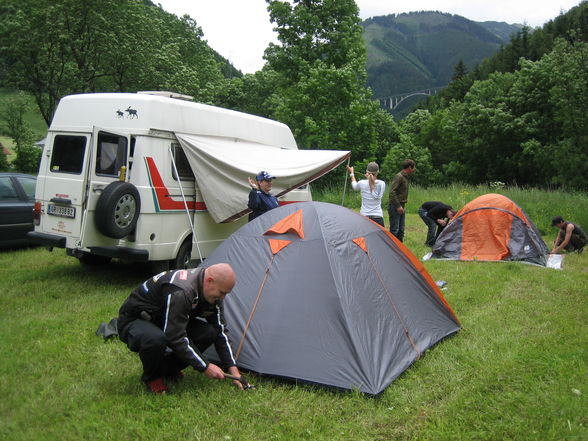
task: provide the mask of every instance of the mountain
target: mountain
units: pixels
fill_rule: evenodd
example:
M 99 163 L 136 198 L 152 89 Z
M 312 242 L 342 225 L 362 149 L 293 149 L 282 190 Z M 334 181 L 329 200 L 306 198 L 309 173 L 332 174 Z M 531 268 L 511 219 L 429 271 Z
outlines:
M 433 11 L 415 12 L 374 17 L 367 19 L 361 23 L 368 56 L 367 68 L 368 76 L 368 84 L 377 98 L 439 86 L 446 86 L 452 78 L 456 64 L 462 60 L 470 70 L 481 61 L 490 56 L 503 44 L 508 43 L 510 35 L 521 29 L 522 25 L 497 22 L 475 22 L 460 16 Z

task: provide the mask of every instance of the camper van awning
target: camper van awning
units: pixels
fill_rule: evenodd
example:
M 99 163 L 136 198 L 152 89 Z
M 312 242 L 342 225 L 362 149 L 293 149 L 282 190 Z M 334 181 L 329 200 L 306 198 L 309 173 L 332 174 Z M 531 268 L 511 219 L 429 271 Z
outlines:
M 322 176 L 346 160 L 350 155 L 350 151 L 281 149 L 280 147 L 242 141 L 231 138 L 187 135 L 175 133 L 185 153 L 196 178 L 197 184 L 211 216 L 217 223 L 235 220 L 248 212 L 247 204 L 249 191 L 248 177 L 253 177 L 261 170 L 265 170 L 277 177 L 273 183 L 272 193 L 278 197 L 290 191 Z

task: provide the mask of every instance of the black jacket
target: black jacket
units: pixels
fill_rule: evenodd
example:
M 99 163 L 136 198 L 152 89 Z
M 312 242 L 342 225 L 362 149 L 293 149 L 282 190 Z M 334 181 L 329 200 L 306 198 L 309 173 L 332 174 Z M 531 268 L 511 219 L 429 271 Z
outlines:
M 437 201 L 430 201 L 422 204 L 421 208 L 427 212 L 427 216 L 432 219 L 436 221 L 440 219 L 447 219 L 447 210 L 452 210 L 452 207 L 441 202 Z
M 201 317 L 216 329 L 217 335 L 214 344 L 221 361 L 226 368 L 236 365 L 228 337 L 224 319 L 222 302 L 212 305 L 205 301 L 202 293 L 204 270 L 197 268 L 190 270 L 178 270 L 161 273 L 149 279 L 131 293 L 119 310 L 118 326 L 119 332 L 122 337 L 126 325 L 132 321 L 141 318 L 149 320 L 163 330 L 169 346 L 179 358 L 200 371 L 204 371 L 209 363 L 205 357 L 188 338 L 186 331 L 189 321 Z

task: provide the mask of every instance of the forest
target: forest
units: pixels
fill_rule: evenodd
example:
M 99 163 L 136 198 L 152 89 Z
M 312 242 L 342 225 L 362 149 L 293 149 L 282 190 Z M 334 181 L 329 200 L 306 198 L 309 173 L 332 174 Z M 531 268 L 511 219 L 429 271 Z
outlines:
M 582 190 L 588 188 L 588 19 L 588 5 L 586 1 L 535 30 L 525 27 L 511 37 L 511 41 L 469 72 L 462 61 L 455 66 L 451 83 L 442 94 L 428 100 L 400 121 L 381 109 L 367 85 L 366 54 L 358 8 L 354 1 L 298 0 L 291 1 L 266 0 L 270 18 L 278 36 L 279 44 L 270 43 L 265 52 L 266 65 L 259 72 L 243 75 L 209 47 L 195 17 L 176 17 L 148 0 L 5 0 L 0 7 L 0 86 L 31 94 L 41 115 L 48 124 L 60 98 L 68 94 L 98 92 L 135 92 L 141 90 L 169 90 L 193 96 L 196 101 L 239 110 L 279 120 L 290 126 L 301 148 L 352 150 L 352 162 L 359 167 L 372 160 L 379 162 L 385 179 L 397 173 L 400 161 L 410 157 L 418 163 L 414 180 L 423 185 L 459 182 L 470 184 L 497 182 L 511 185 Z M 0 168 L 16 167 L 22 171 L 35 171 L 36 154 L 24 114 L 24 103 L 16 101 L 5 107 L 0 116 L 1 133 L 15 140 L 18 159 L 12 165 L 0 153 Z M 327 186 L 345 178 L 332 173 L 317 184 Z

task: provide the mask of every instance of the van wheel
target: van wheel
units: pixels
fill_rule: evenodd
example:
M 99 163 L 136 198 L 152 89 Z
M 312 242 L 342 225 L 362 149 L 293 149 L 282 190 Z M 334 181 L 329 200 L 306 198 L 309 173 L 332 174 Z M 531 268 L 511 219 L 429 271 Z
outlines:
M 111 261 L 111 257 L 97 255 L 85 252 L 78 257 L 79 262 L 84 265 L 103 265 L 107 264 Z
M 166 271 L 170 270 L 170 261 L 168 260 L 162 260 L 158 261 L 151 261 L 149 264 L 151 273 L 155 275 L 159 274 Z
M 120 239 L 131 233 L 135 228 L 140 211 L 140 198 L 139 193 L 135 186 L 127 182 L 116 181 L 109 184 L 103 191 L 99 198 L 96 206 L 95 219 L 96 226 L 100 232 L 109 237 Z
M 185 269 L 189 268 L 189 264 L 191 260 L 192 243 L 187 239 L 181 246 L 175 259 L 171 260 L 170 263 L 171 269 Z

